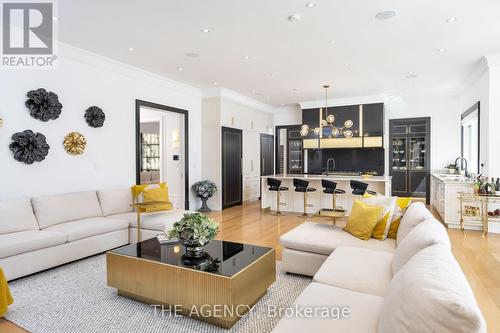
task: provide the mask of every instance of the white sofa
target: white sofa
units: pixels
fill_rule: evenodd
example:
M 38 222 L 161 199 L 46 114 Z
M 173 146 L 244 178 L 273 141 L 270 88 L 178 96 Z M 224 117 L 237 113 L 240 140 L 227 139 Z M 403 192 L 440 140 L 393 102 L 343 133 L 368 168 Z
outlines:
M 451 251 L 449 238 L 445 229 L 420 202 L 410 206 L 402 219 L 396 239 L 362 241 L 336 227 L 322 224 L 305 223 L 282 236 L 281 242 L 284 247 L 283 260 L 286 271 L 313 276 L 313 281 L 300 295 L 292 308 L 349 308 L 350 314 L 341 319 L 317 314 L 308 317 L 300 315 L 284 316 L 274 329 L 273 333 L 296 332 L 373 332 L 386 333 L 399 332 L 486 332 L 486 325 L 470 287 Z
M 35 198 L 0 201 L 0 264 L 8 280 L 14 279 L 105 251 L 137 241 L 137 217 L 131 206 L 132 198 L 130 189 L 117 189 L 115 190 L 106 190 L 79 192 L 39 197 Z M 144 213 L 141 217 L 142 240 L 156 236 L 161 231 L 172 227 L 173 223 L 179 220 L 186 211 L 182 210 L 173 210 L 160 212 Z

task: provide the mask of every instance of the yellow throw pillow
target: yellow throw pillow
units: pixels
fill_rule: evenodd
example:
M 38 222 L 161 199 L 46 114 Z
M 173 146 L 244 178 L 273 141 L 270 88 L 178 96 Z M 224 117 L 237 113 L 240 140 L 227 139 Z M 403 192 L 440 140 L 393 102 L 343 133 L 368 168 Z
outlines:
M 412 199 L 411 197 L 398 197 L 396 202 L 397 208 L 399 208 L 398 212 L 394 214 L 394 218 L 390 226 L 387 238 L 396 239 L 397 237 L 397 233 L 400 223 L 402 216 L 408 207 L 411 203 Z
M 146 188 L 143 192 L 143 196 L 144 202 L 151 201 L 164 201 L 169 203 L 162 204 L 152 207 L 146 209 L 145 212 L 150 212 L 170 210 L 172 209 L 172 205 L 169 200 L 168 190 L 168 186 L 164 183 L 159 183 L 159 187 L 150 189 Z
M 133 200 L 134 203 L 139 201 L 138 200 L 139 196 L 141 195 L 144 190 L 144 189 L 148 187 L 148 185 L 132 185 L 131 188 Z
M 362 200 L 366 205 L 378 207 L 383 207 L 383 211 L 380 217 L 379 221 L 373 230 L 372 237 L 379 240 L 385 240 L 387 237 L 389 231 L 390 225 L 393 219 L 393 215 L 396 209 L 396 197 L 387 197 L 382 195 L 372 196 L 364 196 Z
M 386 234 L 387 224 L 390 217 L 391 219 L 392 211 L 388 211 L 383 217 L 376 225 L 372 232 L 371 238 L 372 237 L 378 240 L 385 240 L 385 238 L 387 238 L 388 233 L 390 230 L 390 226 L 387 232 L 387 236 Z
M 344 229 L 347 232 L 360 239 L 364 240 L 368 240 L 371 236 L 374 228 L 379 221 L 384 209 L 383 207 L 369 206 L 365 204 L 360 200 L 356 200 L 353 204 L 352 210 L 348 218 L 346 226 Z

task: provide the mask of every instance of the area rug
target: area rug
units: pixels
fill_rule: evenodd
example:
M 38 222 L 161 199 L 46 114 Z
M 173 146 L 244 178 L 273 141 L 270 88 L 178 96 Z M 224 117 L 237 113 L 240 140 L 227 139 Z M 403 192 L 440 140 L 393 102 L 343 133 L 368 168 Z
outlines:
M 286 275 L 281 268 L 281 262 L 277 262 L 277 280 L 268 290 L 267 294 L 231 329 L 227 330 L 182 316 L 161 315 L 159 310 L 155 313 L 154 308 L 149 305 L 116 295 L 116 290 L 106 285 L 105 255 L 98 255 L 9 283 L 15 301 L 6 316 L 8 320 L 33 333 L 128 332 L 198 332 L 202 333 L 225 332 L 270 332 L 280 319 L 276 316 L 269 316 L 269 307 L 285 308 L 291 305 L 298 296 L 311 281 L 309 278 L 293 275 Z

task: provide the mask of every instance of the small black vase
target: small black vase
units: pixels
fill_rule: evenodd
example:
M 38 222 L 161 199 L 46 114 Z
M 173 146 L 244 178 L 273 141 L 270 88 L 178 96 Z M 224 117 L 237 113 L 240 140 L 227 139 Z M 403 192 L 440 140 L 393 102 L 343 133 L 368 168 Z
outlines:
M 209 212 L 212 210 L 208 207 L 207 202 L 208 198 L 206 197 L 200 197 L 200 198 L 202 201 L 202 205 L 198 210 L 198 212 Z

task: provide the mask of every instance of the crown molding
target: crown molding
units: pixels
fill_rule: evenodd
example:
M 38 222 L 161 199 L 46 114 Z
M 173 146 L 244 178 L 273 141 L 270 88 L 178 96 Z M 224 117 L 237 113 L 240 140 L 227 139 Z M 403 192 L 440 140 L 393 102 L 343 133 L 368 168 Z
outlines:
M 164 87 L 182 94 L 185 94 L 200 98 L 203 95 L 200 89 L 190 85 L 182 83 L 154 73 L 111 59 L 84 49 L 78 48 L 69 44 L 58 42 L 58 55 L 62 61 L 69 60 L 77 62 L 101 69 L 109 72 L 113 72 L 134 79 L 153 83 Z
M 276 112 L 276 108 L 270 105 L 266 104 L 244 95 L 229 89 L 222 87 L 218 88 L 214 88 L 203 90 L 203 98 L 209 98 L 218 97 L 226 99 L 255 109 L 261 111 L 273 114 L 277 113 Z

